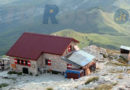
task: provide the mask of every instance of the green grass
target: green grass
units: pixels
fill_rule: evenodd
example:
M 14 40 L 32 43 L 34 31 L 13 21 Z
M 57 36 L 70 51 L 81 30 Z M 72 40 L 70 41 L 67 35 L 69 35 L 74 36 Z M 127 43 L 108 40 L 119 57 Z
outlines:
M 7 73 L 11 75 L 12 74 L 22 75 L 22 72 L 20 72 L 10 71 Z
M 17 74 L 17 72 L 13 71 L 9 71 L 8 74 Z
M 114 85 L 108 84 L 102 84 L 98 86 L 94 89 L 97 90 L 111 90 L 113 86 Z
M 118 79 L 123 79 L 123 75 L 121 73 L 118 77 Z
M 54 89 L 50 87 L 45 90 L 52 90 Z
M 114 65 L 121 66 L 130 66 L 130 65 L 121 63 L 113 63 Z
M 0 88 L 5 87 L 9 86 L 8 85 L 7 83 L 2 83 L 1 85 L 0 83 Z
M 122 56 L 120 56 L 120 58 L 118 60 L 119 62 L 124 64 L 128 64 L 128 60 L 126 59 Z
M 87 45 L 91 45 L 93 44 L 101 47 L 113 49 L 119 49 L 120 45 L 125 44 L 123 45 L 130 46 L 130 41 L 129 43 L 130 36 L 117 36 L 102 34 L 88 33 L 90 34 L 77 32 L 76 31 L 69 29 L 67 29 L 65 30 L 60 31 L 52 34 L 56 35 L 70 37 L 72 37 L 80 41 L 79 47 L 82 47 L 80 48 L 87 46 Z
M 90 82 L 94 82 L 99 80 L 99 77 L 92 77 L 88 79 L 85 83 L 85 84 L 89 84 Z
M 116 85 L 113 84 L 101 84 L 99 85 L 93 89 L 85 88 L 84 88 L 80 90 L 112 90 L 112 87 Z
M 3 77 L 3 79 L 7 79 L 16 80 L 16 78 L 7 77 Z
M 121 70 L 110 69 L 109 72 L 110 73 L 123 73 L 125 71 Z
M 121 62 L 117 63 L 119 62 L 108 61 L 110 62 L 106 63 L 106 65 L 110 64 L 109 65 L 122 66 L 126 66 L 126 67 L 130 66 L 129 64 L 119 63 Z

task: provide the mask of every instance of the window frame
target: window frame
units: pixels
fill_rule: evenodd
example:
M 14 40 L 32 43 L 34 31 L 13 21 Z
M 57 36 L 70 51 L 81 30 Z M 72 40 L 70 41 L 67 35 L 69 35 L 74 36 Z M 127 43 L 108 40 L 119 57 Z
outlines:
M 45 65 L 50 66 L 52 65 L 52 60 L 49 59 L 45 59 Z M 50 62 L 50 63 L 47 62 L 51 61 Z

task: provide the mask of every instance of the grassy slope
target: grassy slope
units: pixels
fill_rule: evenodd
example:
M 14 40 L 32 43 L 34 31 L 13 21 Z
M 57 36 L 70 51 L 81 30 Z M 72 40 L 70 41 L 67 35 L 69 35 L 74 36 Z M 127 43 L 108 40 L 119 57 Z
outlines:
M 109 13 L 101 11 L 100 11 L 102 16 L 104 20 L 104 22 L 106 25 L 111 27 L 118 31 L 119 33 L 128 34 L 129 33 L 130 35 L 130 32 L 124 29 L 123 26 L 114 22 L 114 18 L 112 17 L 114 17 L 114 13 Z
M 91 33 L 87 34 L 78 32 L 75 31 L 70 29 L 65 29 L 67 30 L 58 31 L 60 32 L 52 33 L 60 36 L 63 36 L 72 37 L 80 41 L 81 43 L 79 45 L 81 48 L 87 45 L 94 44 L 95 44 L 102 47 L 114 49 L 118 49 L 120 46 L 120 45 L 124 44 L 122 45 L 126 45 L 130 46 L 130 41 L 129 43 L 130 36 L 119 36 L 105 35 L 105 34 L 103 35 Z

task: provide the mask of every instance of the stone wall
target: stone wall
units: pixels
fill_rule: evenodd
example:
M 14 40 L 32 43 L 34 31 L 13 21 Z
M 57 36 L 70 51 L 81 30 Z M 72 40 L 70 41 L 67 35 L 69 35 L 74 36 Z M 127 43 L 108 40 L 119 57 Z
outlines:
M 68 63 L 60 58 L 62 57 L 58 55 L 46 54 L 44 54 L 44 57 L 47 59 L 51 60 L 51 66 L 46 65 L 46 69 L 47 68 L 50 70 L 58 71 L 63 72 L 66 70 L 67 70 L 67 65 Z M 78 68 L 73 65 L 72 66 L 72 67 L 73 68 Z
M 66 61 L 62 60 L 60 55 L 50 54 L 46 53 L 43 53 L 37 61 L 37 66 L 40 68 L 46 68 L 48 70 L 52 70 L 56 71 L 63 72 L 67 69 L 67 65 L 68 63 Z M 51 66 L 45 65 L 45 59 L 47 59 L 51 60 Z M 61 56 L 64 56 L 69 53 L 67 49 L 67 47 L 63 55 Z M 73 42 L 72 42 L 69 44 L 73 47 L 77 44 Z M 73 68 L 78 68 L 73 65 L 72 66 L 72 67 Z
M 15 71 L 18 72 L 23 72 L 23 68 L 28 68 L 29 73 L 31 73 L 35 75 L 38 73 L 37 70 L 37 64 L 35 60 L 30 60 L 31 64 L 30 68 L 29 66 L 28 66 L 17 64 L 13 63 L 15 62 L 14 58 L 16 57 L 10 57 L 10 68 Z M 13 65 L 17 66 L 14 68 L 11 66 Z

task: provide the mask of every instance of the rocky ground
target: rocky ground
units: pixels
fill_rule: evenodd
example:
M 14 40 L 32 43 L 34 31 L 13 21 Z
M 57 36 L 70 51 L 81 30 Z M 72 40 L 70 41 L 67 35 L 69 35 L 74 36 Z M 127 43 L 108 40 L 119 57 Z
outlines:
M 97 64 L 97 69 L 95 72 L 88 76 L 86 76 L 76 80 L 63 78 L 65 77 L 64 76 L 59 74 L 58 75 L 47 73 L 37 76 L 24 75 L 20 75 L 12 74 L 13 75 L 6 74 L 9 72 L 7 71 L 0 72 L 0 90 L 130 90 L 130 65 L 125 64 L 127 63 L 122 63 L 117 59 L 121 58 L 118 56 L 120 56 L 118 51 L 110 50 L 105 49 L 94 46 L 90 46 L 85 48 L 84 49 L 84 50 L 90 53 L 95 55 L 98 59 L 96 60 Z

